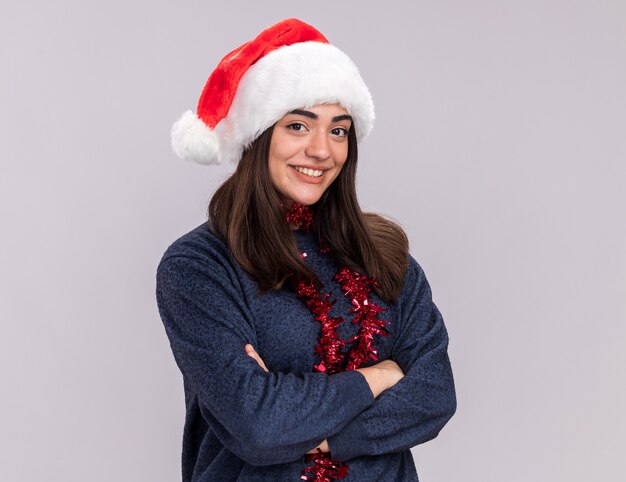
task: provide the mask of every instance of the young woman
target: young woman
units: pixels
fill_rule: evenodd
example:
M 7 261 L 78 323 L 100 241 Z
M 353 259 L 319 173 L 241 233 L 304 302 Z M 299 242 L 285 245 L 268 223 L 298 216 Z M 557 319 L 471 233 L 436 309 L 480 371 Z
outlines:
M 166 251 L 157 270 L 157 301 L 174 356 L 183 375 L 187 413 L 183 438 L 183 481 L 192 481 L 418 481 L 409 448 L 435 437 L 457 409 L 453 379 L 447 352 L 448 336 L 422 269 L 408 251 L 407 237 L 398 225 L 380 216 L 361 212 L 355 190 L 358 142 L 370 132 L 374 117 L 371 96 L 353 62 L 313 27 L 291 18 L 269 27 L 256 38 L 225 56 L 206 83 L 195 113 L 186 112 L 173 127 L 173 148 L 180 157 L 209 164 L 227 160 L 238 167 L 211 198 L 208 221 L 175 241 Z

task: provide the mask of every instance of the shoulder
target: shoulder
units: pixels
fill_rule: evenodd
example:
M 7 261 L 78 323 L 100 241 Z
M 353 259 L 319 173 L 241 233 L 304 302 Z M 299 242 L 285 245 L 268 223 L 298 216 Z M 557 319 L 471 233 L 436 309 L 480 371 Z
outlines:
M 404 302 L 418 298 L 420 299 L 432 296 L 431 288 L 421 264 L 411 254 L 407 254 L 407 267 L 405 273 L 402 290 L 401 298 Z
M 408 239 L 404 230 L 400 224 L 394 220 L 390 218 L 377 213 L 369 212 L 364 212 L 363 215 L 374 241 L 378 245 L 392 245 L 405 254 L 408 252 Z
M 420 263 L 409 253 L 407 256 L 407 268 L 405 278 L 408 277 L 410 281 L 416 282 L 417 281 L 425 281 L 426 277 L 423 269 Z
M 170 244 L 163 255 L 162 260 L 177 256 L 198 257 L 205 257 L 208 255 L 219 255 L 228 257 L 228 249 L 224 243 L 213 233 L 207 223 L 205 222 L 180 237 Z
M 181 276 L 201 275 L 215 277 L 228 277 L 234 270 L 233 262 L 228 248 L 210 229 L 207 223 L 203 223 L 180 237 L 167 247 L 157 267 L 157 277 L 161 278 L 166 274 L 171 275 L 175 273 Z

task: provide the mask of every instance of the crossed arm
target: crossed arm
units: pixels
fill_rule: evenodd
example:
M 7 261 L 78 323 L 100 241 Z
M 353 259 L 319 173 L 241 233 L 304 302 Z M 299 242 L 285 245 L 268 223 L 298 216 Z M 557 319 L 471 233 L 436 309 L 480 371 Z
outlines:
M 184 256 L 171 256 L 161 262 L 157 274 L 157 298 L 160 311 L 176 361 L 189 387 L 193 389 L 202 405 L 211 416 L 209 421 L 216 435 L 225 447 L 244 461 L 254 465 L 266 465 L 290 462 L 317 447 L 330 451 L 338 460 L 403 450 L 435 437 L 454 412 L 456 405 L 452 375 L 447 354 L 447 335 L 440 315 L 430 298 L 430 290 L 421 269 L 413 259 L 405 278 L 396 344 L 391 357 L 400 369 L 395 380 L 389 377 L 389 370 L 383 375 L 373 367 L 330 375 L 312 372 L 299 377 L 292 374 L 268 372 L 242 350 L 243 345 L 257 343 L 253 323 L 237 284 L 224 283 L 236 276 L 221 258 L 207 259 Z
M 422 269 L 414 258 L 410 257 L 398 308 L 397 330 L 390 358 L 396 362 L 404 373 L 404 377 L 390 389 L 384 392 L 368 407 L 339 431 L 327 438 L 332 457 L 343 461 L 360 456 L 369 456 L 402 451 L 435 438 L 456 411 L 456 397 L 452 372 L 447 350 L 449 337 L 441 315 L 433 301 L 430 287 Z
M 379 396 L 384 391 L 392 387 L 402 379 L 404 375 L 400 367 L 392 360 L 385 360 L 377 364 L 369 367 L 357 369 L 365 378 L 372 393 L 375 398 Z M 251 344 L 246 344 L 244 348 L 247 355 L 253 358 L 261 367 L 266 372 L 270 372 L 262 359 Z M 315 448 L 306 453 L 326 452 L 330 452 L 328 440 L 324 439 L 322 443 Z
M 334 457 L 344 461 L 359 456 L 380 454 L 404 450 L 434 438 L 456 411 L 456 397 L 452 372 L 447 351 L 448 336 L 441 314 L 432 300 L 431 289 L 422 269 L 414 258 L 410 257 L 399 307 L 399 329 L 391 358 L 373 366 L 358 370 L 365 376 L 376 399 L 375 403 L 363 411 L 338 432 L 326 438 L 314 449 L 306 453 L 319 451 L 332 452 Z M 251 345 L 245 345 L 246 353 L 255 359 L 263 369 L 267 369 L 261 358 Z M 383 385 L 379 392 L 371 386 L 377 382 Z

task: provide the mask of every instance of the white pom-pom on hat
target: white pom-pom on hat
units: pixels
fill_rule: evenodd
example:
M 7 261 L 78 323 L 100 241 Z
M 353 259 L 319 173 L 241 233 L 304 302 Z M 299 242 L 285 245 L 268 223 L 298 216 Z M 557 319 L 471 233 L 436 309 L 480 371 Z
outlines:
M 172 127 L 171 134 L 172 147 L 176 155 L 182 159 L 208 165 L 221 163 L 220 155 L 219 142 L 214 130 L 210 129 L 194 112 L 188 109 Z

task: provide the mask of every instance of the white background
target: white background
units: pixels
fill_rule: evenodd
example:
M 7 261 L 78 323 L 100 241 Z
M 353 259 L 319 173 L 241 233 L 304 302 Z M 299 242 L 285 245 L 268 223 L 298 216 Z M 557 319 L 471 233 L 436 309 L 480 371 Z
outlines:
M 0 479 L 4 481 L 123 482 L 180 480 L 180 455 L 184 408 L 182 382 L 156 309 L 155 268 L 167 245 L 202 222 L 210 195 L 232 170 L 232 165 L 208 168 L 177 160 L 169 147 L 169 127 L 185 109 L 194 108 L 206 79 L 221 57 L 279 19 L 294 16 L 316 26 L 357 63 L 373 94 L 377 115 L 375 128 L 360 150 L 359 193 L 363 208 L 392 216 L 408 230 L 412 253 L 425 269 L 450 334 L 450 353 L 458 395 L 458 412 L 436 439 L 413 450 L 422 482 L 613 481 L 623 478 L 622 457 L 625 445 L 626 219 L 626 3 L 622 1 L 494 1 L 329 2 L 90 1 L 3 1 L 0 17 L 0 383 Z

